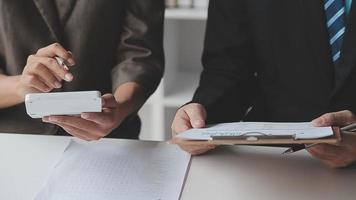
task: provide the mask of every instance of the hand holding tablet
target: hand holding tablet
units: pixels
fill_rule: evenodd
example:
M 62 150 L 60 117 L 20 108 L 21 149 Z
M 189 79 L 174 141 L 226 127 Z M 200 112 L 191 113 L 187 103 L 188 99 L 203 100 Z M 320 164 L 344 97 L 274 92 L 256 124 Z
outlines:
M 56 43 L 40 49 L 36 54 L 30 56 L 23 72 L 20 78 L 19 84 L 16 86 L 17 90 L 18 96 L 25 99 L 26 111 L 29 116 L 33 118 L 42 118 L 42 122 L 58 125 L 68 133 L 76 137 L 86 140 L 97 140 L 109 134 L 113 129 L 117 128 L 129 113 L 125 111 L 126 106 L 117 102 L 113 94 L 106 94 L 102 96 L 100 92 L 96 91 L 68 92 L 51 92 L 53 89 L 62 87 L 62 81 L 71 82 L 74 78 L 72 74 L 69 70 L 75 63 L 73 55 L 59 44 Z
M 119 126 L 128 114 L 125 110 L 127 106 L 125 104 L 121 104 L 117 102 L 113 94 L 106 94 L 101 96 L 99 91 L 88 91 L 84 92 L 72 92 L 50 93 L 42 93 L 28 94 L 25 101 L 27 113 L 34 118 L 42 118 L 42 122 L 53 124 L 59 126 L 69 134 L 87 141 L 97 140 L 108 135 L 113 130 Z

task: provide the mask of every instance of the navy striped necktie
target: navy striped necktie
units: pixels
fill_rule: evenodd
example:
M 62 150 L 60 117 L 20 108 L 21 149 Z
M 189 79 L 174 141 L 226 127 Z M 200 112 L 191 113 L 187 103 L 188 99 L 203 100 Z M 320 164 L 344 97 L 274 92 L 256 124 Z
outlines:
M 327 26 L 329 34 L 329 41 L 331 49 L 332 61 L 333 59 L 334 64 L 337 64 L 341 55 L 341 50 L 343 39 L 343 38 L 345 31 L 345 24 L 346 19 L 345 10 L 345 1 L 343 0 L 324 0 L 324 7 L 326 16 Z

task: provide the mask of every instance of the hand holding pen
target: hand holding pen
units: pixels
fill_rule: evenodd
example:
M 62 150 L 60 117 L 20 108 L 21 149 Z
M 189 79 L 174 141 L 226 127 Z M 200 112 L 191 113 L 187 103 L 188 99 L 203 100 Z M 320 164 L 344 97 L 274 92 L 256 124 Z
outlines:
M 290 148 L 283 152 L 283 154 L 289 154 L 294 153 L 301 150 L 310 148 L 316 145 L 320 144 L 321 143 L 316 143 L 314 144 L 310 144 L 306 145 L 302 144 L 294 146 Z M 356 123 L 353 123 L 351 124 L 340 128 L 340 133 L 341 135 L 350 134 L 356 135 Z
M 332 167 L 344 167 L 356 162 L 356 117 L 351 111 L 346 110 L 338 112 L 324 114 L 324 115 L 316 119 L 311 122 L 316 126 L 340 126 L 341 136 L 342 139 L 339 145 L 323 144 L 314 144 L 307 146 L 303 146 L 290 151 L 289 153 L 295 152 L 302 149 L 306 149 L 312 156 L 319 159 L 326 164 Z
M 38 50 L 37 53 L 28 57 L 26 65 L 20 77 L 19 82 L 17 86 L 17 94 L 23 98 L 27 93 L 40 92 L 49 92 L 57 88 L 62 88 L 62 80 L 69 82 L 73 80 L 73 75 L 67 70 L 70 69 L 66 66 L 73 66 L 75 63 L 73 56 L 70 52 L 66 50 L 58 43 L 55 43 Z

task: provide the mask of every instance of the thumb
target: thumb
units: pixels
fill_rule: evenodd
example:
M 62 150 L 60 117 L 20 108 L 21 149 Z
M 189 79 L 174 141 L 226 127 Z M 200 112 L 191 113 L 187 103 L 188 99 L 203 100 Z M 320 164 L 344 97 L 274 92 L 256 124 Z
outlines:
M 355 121 L 355 117 L 351 111 L 345 110 L 346 111 L 342 111 L 330 113 L 325 114 L 318 118 L 313 120 L 312 122 L 314 126 L 344 126 L 354 122 Z
M 191 104 L 186 107 L 185 111 L 187 114 L 190 120 L 191 126 L 194 128 L 201 128 L 205 127 L 205 123 L 206 113 L 205 108 L 200 104 L 193 103 L 195 104 Z
M 324 119 L 325 115 L 324 117 L 325 113 L 324 115 L 313 120 L 311 122 L 314 126 L 318 127 L 323 126 L 328 126 L 323 124 L 325 124 L 324 120 L 325 121 Z
M 116 108 L 117 106 L 117 102 L 115 98 L 112 94 L 106 94 L 102 96 L 102 107 L 105 108 Z

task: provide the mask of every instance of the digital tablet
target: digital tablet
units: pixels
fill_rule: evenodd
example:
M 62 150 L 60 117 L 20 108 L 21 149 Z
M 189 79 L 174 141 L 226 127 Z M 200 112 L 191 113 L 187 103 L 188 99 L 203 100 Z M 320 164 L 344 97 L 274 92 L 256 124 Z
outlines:
M 33 93 L 25 95 L 25 102 L 26 110 L 27 114 L 33 118 L 41 118 L 45 116 L 58 115 L 79 115 L 84 112 L 101 112 L 102 108 L 101 93 L 98 91 L 83 91 L 79 92 L 67 92 L 45 93 Z

